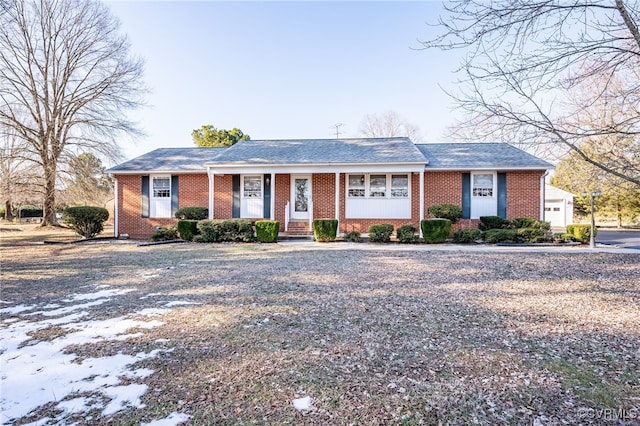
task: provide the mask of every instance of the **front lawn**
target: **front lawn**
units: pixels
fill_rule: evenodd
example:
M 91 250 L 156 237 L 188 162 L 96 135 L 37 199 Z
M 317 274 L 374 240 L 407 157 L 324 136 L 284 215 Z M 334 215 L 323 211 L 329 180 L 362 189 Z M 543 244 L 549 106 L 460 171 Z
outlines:
M 166 424 L 450 424 L 603 424 L 605 415 L 623 415 L 631 424 L 640 418 L 640 262 L 638 255 L 605 253 L 547 253 L 416 250 L 412 247 L 390 250 L 385 246 L 301 243 L 257 244 L 184 244 L 141 247 L 120 240 L 66 245 L 3 245 L 0 249 L 2 369 L 1 423 L 149 424 L 164 419 Z

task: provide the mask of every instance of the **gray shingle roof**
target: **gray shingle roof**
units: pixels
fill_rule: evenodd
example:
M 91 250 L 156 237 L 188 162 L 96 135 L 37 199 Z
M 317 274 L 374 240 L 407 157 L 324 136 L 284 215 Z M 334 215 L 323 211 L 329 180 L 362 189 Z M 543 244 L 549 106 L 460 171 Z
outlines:
M 216 156 L 229 148 L 195 148 L 160 148 L 128 161 L 109 169 L 108 172 L 116 174 L 121 173 L 146 172 L 206 172 L 207 168 L 205 164 L 210 161 Z
M 216 164 L 243 165 L 292 164 L 367 164 L 420 163 L 424 162 L 423 156 L 409 138 L 403 137 L 391 138 L 335 139 L 283 140 L 253 140 L 243 141 L 231 147 L 213 160 Z
M 422 144 L 416 145 L 428 161 L 427 169 L 454 169 L 461 170 L 484 169 L 549 169 L 554 168 L 551 164 L 520 149 L 506 143 L 435 143 L 433 144 Z
M 334 139 L 284 140 L 255 140 L 243 141 L 229 148 L 160 148 L 109 169 L 109 173 L 164 172 L 171 173 L 206 172 L 207 164 L 218 165 L 224 164 L 242 166 L 258 165 L 353 164 L 377 164 L 424 163 L 427 169 L 467 170 L 480 169 L 551 169 L 552 165 L 511 145 L 504 143 L 444 143 L 415 145 L 407 138 Z

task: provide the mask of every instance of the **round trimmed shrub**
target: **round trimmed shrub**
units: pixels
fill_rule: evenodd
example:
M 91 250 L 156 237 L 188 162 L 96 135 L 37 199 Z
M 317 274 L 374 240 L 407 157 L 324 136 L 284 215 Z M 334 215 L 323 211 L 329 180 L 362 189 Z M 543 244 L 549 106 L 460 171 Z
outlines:
M 104 227 L 104 223 L 110 217 L 107 209 L 101 207 L 85 206 L 79 206 L 77 207 L 70 207 L 64 210 L 62 216 L 62 221 L 65 223 L 79 235 L 87 239 L 94 237 L 103 231 Z
M 443 204 L 437 205 L 430 206 L 427 210 L 430 215 L 436 218 L 440 218 L 449 219 L 453 225 L 463 216 L 463 211 L 461 207 L 456 205 L 450 204 Z
M 164 226 L 157 227 L 155 232 L 151 235 L 151 240 L 155 242 L 164 241 L 170 241 L 178 239 L 178 231 L 176 226 L 172 225 Z
M 179 219 L 186 220 L 204 220 L 208 218 L 208 208 L 202 207 L 192 206 L 194 207 L 184 207 L 177 210 L 174 216 Z
M 484 232 L 484 238 L 485 242 L 493 244 L 503 242 L 516 242 L 516 230 L 510 229 L 490 229 Z
M 460 244 L 473 243 L 477 241 L 482 240 L 482 231 L 476 228 L 465 228 L 457 231 L 453 234 L 453 242 Z
M 338 224 L 338 219 L 314 219 L 312 224 L 314 235 L 315 240 L 319 242 L 332 242 L 336 240 Z
M 397 238 L 400 243 L 415 243 L 419 241 L 419 237 L 416 233 L 417 229 L 414 225 L 410 224 L 401 226 L 397 229 L 396 234 Z
M 510 221 L 499 216 L 482 216 L 478 219 L 480 220 L 479 229 L 485 231 L 492 229 L 510 229 L 514 226 Z
M 188 241 L 193 241 L 194 238 L 198 233 L 197 225 L 198 221 L 196 220 L 180 220 L 177 224 L 177 231 L 181 239 Z
M 257 242 L 265 243 L 277 242 L 280 225 L 280 221 L 270 220 L 259 220 L 255 222 Z
M 424 243 L 444 243 L 451 233 L 451 222 L 449 219 L 439 218 L 434 219 L 426 219 L 421 221 L 421 225 L 423 236 Z
M 587 224 L 571 224 L 566 227 L 567 234 L 571 235 L 575 240 L 580 242 L 586 244 L 590 242 L 591 226 Z M 594 227 L 594 239 L 597 235 L 598 229 Z
M 381 224 L 377 225 L 371 225 L 368 229 L 369 238 L 370 242 L 377 242 L 386 243 L 390 242 L 391 236 L 394 229 L 393 225 L 389 224 Z

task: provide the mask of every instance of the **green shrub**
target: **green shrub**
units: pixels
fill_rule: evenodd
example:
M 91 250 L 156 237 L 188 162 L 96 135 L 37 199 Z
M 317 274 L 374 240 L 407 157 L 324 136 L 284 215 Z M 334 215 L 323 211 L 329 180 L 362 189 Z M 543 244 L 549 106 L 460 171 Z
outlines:
M 443 204 L 439 205 L 433 205 L 428 208 L 428 213 L 432 216 L 436 218 L 442 218 L 449 219 L 453 225 L 463 216 L 463 211 L 461 207 L 456 205 L 450 204 Z
M 43 209 L 38 207 L 23 207 L 19 209 L 20 218 L 36 218 L 43 217 Z M 91 207 L 89 206 L 81 206 L 84 207 Z
M 554 240 L 559 243 L 567 243 L 576 242 L 576 240 L 573 236 L 572 234 L 566 233 L 560 233 L 554 235 Z
M 549 232 L 539 227 L 535 228 L 520 228 L 515 230 L 515 241 L 523 243 L 539 243 L 549 241 L 551 240 L 551 236 Z
M 264 243 L 269 243 L 276 242 L 278 238 L 280 223 L 279 221 L 271 220 L 260 220 L 255 222 L 257 241 Z
M 107 209 L 101 207 L 83 206 L 78 207 L 70 207 L 64 210 L 62 217 L 62 221 L 65 223 L 78 234 L 85 238 L 93 238 L 104 230 L 104 222 L 108 219 L 109 215 Z
M 386 243 L 390 242 L 391 236 L 394 229 L 393 225 L 389 224 L 380 224 L 378 225 L 373 225 L 369 226 L 368 230 L 369 238 L 371 242 L 377 242 Z
M 246 219 L 230 219 L 228 220 L 200 220 L 197 224 L 197 228 L 200 234 L 194 237 L 194 241 L 199 242 L 207 242 L 211 243 L 226 242 L 251 242 L 255 241 L 255 237 L 253 229 L 253 222 Z
M 313 228 L 314 236 L 315 240 L 319 242 L 331 242 L 335 241 L 337 233 L 338 224 L 338 220 L 334 219 L 315 219 L 312 224 Z
M 184 220 L 204 220 L 208 218 L 208 208 L 204 207 L 199 207 L 195 206 L 193 207 L 184 207 L 177 210 L 175 214 L 176 218 Z
M 162 241 L 169 241 L 178 239 L 178 231 L 176 225 L 169 225 L 157 227 L 155 232 L 151 235 L 151 240 L 155 242 Z
M 407 224 L 402 226 L 397 229 L 396 234 L 397 238 L 400 243 L 415 243 L 419 241 L 419 235 L 416 234 L 417 230 L 415 226 L 411 224 Z
M 179 220 L 177 224 L 177 230 L 179 235 L 181 239 L 188 241 L 193 241 L 194 238 L 198 233 L 197 225 L 198 221 L 196 220 Z
M 493 244 L 503 242 L 516 242 L 516 231 L 512 229 L 490 229 L 484 232 L 484 238 L 485 242 Z
M 522 218 L 517 218 L 512 221 L 512 224 L 515 229 L 528 228 L 534 228 L 543 230 L 548 231 L 552 228 L 550 222 L 541 221 L 539 220 L 527 217 L 520 217 Z
M 571 235 L 575 241 L 578 241 L 584 244 L 590 243 L 591 226 L 587 224 L 571 224 L 566 227 L 567 234 Z M 594 239 L 597 235 L 598 229 L 594 227 Z
M 359 231 L 353 230 L 349 232 L 347 232 L 344 236 L 344 240 L 348 242 L 354 242 L 359 243 L 362 241 L 361 234 Z
M 421 227 L 423 235 L 423 239 L 425 243 L 441 243 L 446 241 L 451 232 L 451 222 L 449 219 L 439 218 L 427 219 L 421 221 Z
M 480 219 L 479 230 L 486 231 L 490 229 L 509 229 L 513 228 L 513 224 L 508 220 L 498 216 L 482 216 L 478 219 Z
M 459 230 L 453 234 L 453 242 L 460 244 L 461 243 L 472 243 L 482 239 L 482 231 L 476 228 L 466 228 Z

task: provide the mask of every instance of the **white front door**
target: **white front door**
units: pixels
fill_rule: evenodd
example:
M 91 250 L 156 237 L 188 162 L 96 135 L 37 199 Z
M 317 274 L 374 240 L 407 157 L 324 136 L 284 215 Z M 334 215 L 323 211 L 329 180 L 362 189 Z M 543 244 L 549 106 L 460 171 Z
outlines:
M 493 216 L 497 215 L 497 197 L 496 174 L 491 172 L 483 172 L 481 173 L 473 173 L 471 176 L 471 218 L 476 219 L 482 216 Z
M 310 216 L 311 202 L 310 204 L 311 196 L 311 175 L 291 175 L 291 219 L 298 220 L 308 220 Z
M 263 203 L 263 179 L 262 175 L 241 175 L 241 218 L 264 218 Z

